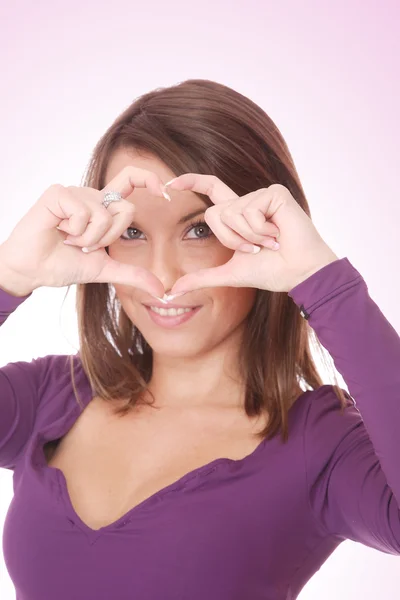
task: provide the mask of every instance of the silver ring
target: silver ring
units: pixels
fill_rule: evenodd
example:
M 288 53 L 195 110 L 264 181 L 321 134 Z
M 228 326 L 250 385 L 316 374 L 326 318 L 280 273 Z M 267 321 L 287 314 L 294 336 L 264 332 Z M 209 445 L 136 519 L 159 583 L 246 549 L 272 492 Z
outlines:
M 112 202 L 117 201 L 122 199 L 122 197 L 121 193 L 116 191 L 109 190 L 104 193 L 104 198 L 102 202 L 103 206 L 108 209 L 109 204 Z

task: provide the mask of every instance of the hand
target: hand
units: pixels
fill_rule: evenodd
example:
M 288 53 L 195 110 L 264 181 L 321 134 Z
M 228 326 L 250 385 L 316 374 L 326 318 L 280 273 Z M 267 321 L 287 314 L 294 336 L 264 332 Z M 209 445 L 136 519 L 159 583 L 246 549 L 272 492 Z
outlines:
M 272 291 L 287 292 L 326 265 L 339 259 L 320 236 L 312 221 L 299 205 L 285 186 L 278 184 L 263 188 L 240 197 L 219 179 L 213 176 L 190 173 L 186 173 L 166 184 L 171 190 L 189 190 L 208 195 L 214 205 L 205 211 L 205 220 L 216 236 L 225 246 L 236 251 L 226 264 L 210 269 L 203 269 L 180 278 L 171 289 L 169 297 L 207 287 L 229 286 L 234 287 L 251 287 Z M 245 252 L 239 248 L 246 244 L 256 244 L 260 250 L 256 253 Z M 274 237 L 279 236 L 279 249 L 275 250 L 270 247 Z
M 130 285 L 157 297 L 164 295 L 164 287 L 157 277 L 145 269 L 115 261 L 107 253 L 105 248 L 118 239 L 132 221 L 136 207 L 126 199 L 136 187 L 147 187 L 154 196 L 164 197 L 164 184 L 155 173 L 134 167 L 125 167 L 104 188 L 121 192 L 122 200 L 111 203 L 107 209 L 102 204 L 104 190 L 98 190 L 88 187 L 53 185 L 48 188 L 20 221 L 0 248 L 2 269 L 6 269 L 16 289 L 27 294 L 40 286 L 60 287 L 76 283 L 106 282 Z M 82 252 L 82 247 L 96 245 L 100 248 L 86 254 Z M 65 238 L 73 245 L 64 245 Z

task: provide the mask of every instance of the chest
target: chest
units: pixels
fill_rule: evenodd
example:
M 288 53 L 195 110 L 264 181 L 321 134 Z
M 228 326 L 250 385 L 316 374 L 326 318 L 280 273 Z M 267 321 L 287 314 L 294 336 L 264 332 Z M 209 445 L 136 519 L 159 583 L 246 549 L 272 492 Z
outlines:
M 61 440 L 47 443 L 44 449 L 48 466 L 60 469 L 65 477 L 71 502 L 81 520 L 94 530 L 111 524 L 143 501 L 190 472 L 219 458 L 240 459 L 252 453 L 262 440 L 255 435 L 265 424 L 265 419 L 256 423 L 244 414 L 232 413 L 170 412 L 161 413 L 148 409 L 142 414 L 130 414 L 122 418 L 112 415 L 110 410 L 98 399 L 94 399 L 81 414 L 72 427 Z

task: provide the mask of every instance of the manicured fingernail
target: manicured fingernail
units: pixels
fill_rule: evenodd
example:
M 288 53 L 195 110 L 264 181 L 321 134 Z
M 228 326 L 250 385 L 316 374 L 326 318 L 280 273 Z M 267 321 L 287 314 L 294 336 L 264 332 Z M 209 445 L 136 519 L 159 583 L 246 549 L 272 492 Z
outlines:
M 238 247 L 240 248 L 237 248 L 241 251 L 251 253 L 255 253 L 253 254 L 260 252 L 261 248 L 258 246 L 250 244 L 244 244 Z
M 166 200 L 171 201 L 171 198 L 167 192 L 163 191 L 162 192 L 162 193 L 165 199 L 168 199 Z
M 164 296 L 167 302 L 168 302 L 174 299 L 187 293 L 189 292 L 180 292 L 172 295 L 166 295 Z
M 161 302 L 165 304 L 169 301 L 165 300 L 165 295 L 164 298 L 156 297 L 158 296 L 152 296 L 154 297 Z
M 71 246 L 75 245 L 75 243 L 69 240 L 64 240 L 63 243 L 67 245 L 73 245 Z
M 164 184 L 165 186 L 170 185 L 178 179 L 178 177 L 171 179 L 170 181 Z
M 273 239 L 268 239 L 262 242 L 261 245 L 264 247 L 271 249 L 276 250 L 280 248 L 280 244 L 278 243 L 272 238 Z
M 98 249 L 100 247 L 98 246 L 94 246 L 90 247 L 82 247 L 82 252 L 87 253 L 89 253 Z

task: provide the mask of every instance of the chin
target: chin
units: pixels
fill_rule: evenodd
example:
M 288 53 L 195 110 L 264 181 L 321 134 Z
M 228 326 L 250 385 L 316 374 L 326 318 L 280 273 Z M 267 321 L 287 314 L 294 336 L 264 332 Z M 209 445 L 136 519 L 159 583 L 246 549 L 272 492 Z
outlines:
M 189 340 L 180 340 L 168 340 L 164 343 L 159 341 L 152 344 L 150 340 L 146 340 L 150 346 L 154 354 L 160 357 L 179 359 L 186 359 L 193 358 L 207 352 L 207 348 L 201 345 L 198 340 Z

